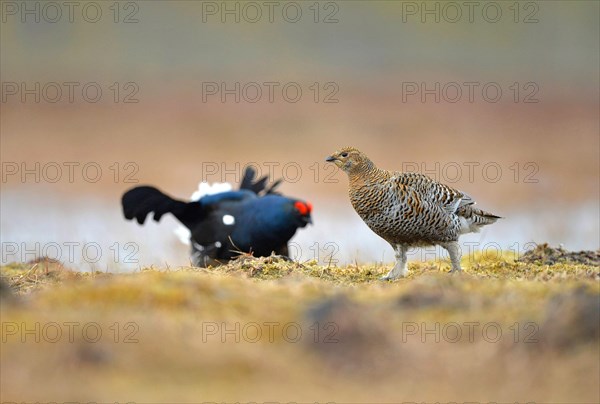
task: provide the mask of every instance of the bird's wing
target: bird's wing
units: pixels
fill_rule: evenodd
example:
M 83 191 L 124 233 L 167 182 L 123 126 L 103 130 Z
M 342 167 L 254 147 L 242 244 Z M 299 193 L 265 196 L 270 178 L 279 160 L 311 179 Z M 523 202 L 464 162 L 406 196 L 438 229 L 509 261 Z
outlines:
M 416 173 L 395 173 L 390 179 L 397 184 L 399 192 L 403 192 L 404 187 L 408 187 L 415 191 L 421 198 L 442 207 L 447 213 L 455 213 L 459 207 L 475 204 L 472 198 L 468 195 L 460 191 L 441 183 L 437 182 L 428 176 Z

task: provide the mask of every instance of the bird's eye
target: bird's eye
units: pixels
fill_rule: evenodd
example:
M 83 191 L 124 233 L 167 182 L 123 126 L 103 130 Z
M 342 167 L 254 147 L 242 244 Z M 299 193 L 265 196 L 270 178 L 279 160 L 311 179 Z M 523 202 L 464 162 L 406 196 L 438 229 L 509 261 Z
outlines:
M 345 157 L 344 158 L 348 157 L 348 153 L 346 152 L 345 152 L 341 154 L 341 157 Z

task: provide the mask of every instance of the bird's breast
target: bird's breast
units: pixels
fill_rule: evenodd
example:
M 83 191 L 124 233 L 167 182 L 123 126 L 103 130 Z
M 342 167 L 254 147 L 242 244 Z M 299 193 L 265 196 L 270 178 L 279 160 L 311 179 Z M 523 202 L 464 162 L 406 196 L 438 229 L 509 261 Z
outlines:
M 442 209 L 431 204 L 418 193 L 411 189 L 405 189 L 384 183 L 377 186 L 368 186 L 351 188 L 349 193 L 351 202 L 355 210 L 371 230 L 390 243 L 397 243 L 401 242 L 415 244 L 433 240 L 441 240 L 452 236 L 453 228 L 450 217 Z
M 390 218 L 399 218 L 400 208 L 400 201 L 395 198 L 389 193 L 375 187 L 364 186 L 350 190 L 350 197 L 351 203 L 355 210 L 367 225 L 378 234 L 382 231 L 386 221 Z

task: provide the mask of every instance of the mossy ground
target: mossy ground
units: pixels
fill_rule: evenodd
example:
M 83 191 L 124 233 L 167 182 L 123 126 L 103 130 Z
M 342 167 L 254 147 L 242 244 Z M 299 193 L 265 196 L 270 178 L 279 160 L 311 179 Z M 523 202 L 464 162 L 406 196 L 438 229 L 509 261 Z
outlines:
M 129 274 L 83 273 L 71 271 L 58 263 L 14 264 L 2 267 L 2 280 L 13 292 L 2 291 L 1 401 L 136 401 L 140 402 L 273 401 L 401 402 L 406 401 L 492 401 L 599 402 L 600 355 L 599 344 L 600 270 L 596 264 L 520 262 L 508 254 L 475 255 L 463 258 L 464 273 L 450 276 L 448 262 L 409 263 L 410 276 L 390 283 L 378 280 L 390 268 L 379 265 L 322 266 L 315 262 L 295 263 L 272 258 L 243 257 L 228 265 L 211 269 L 148 269 Z

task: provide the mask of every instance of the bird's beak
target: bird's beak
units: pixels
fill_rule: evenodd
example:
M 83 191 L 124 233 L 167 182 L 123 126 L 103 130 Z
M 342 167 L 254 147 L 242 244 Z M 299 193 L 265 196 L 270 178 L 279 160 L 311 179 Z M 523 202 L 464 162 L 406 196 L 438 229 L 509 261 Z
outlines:
M 337 160 L 338 159 L 332 156 L 328 156 L 325 160 L 327 162 L 333 162 Z
M 311 216 L 303 216 L 303 219 L 306 224 L 308 224 L 312 225 L 313 223 Z

